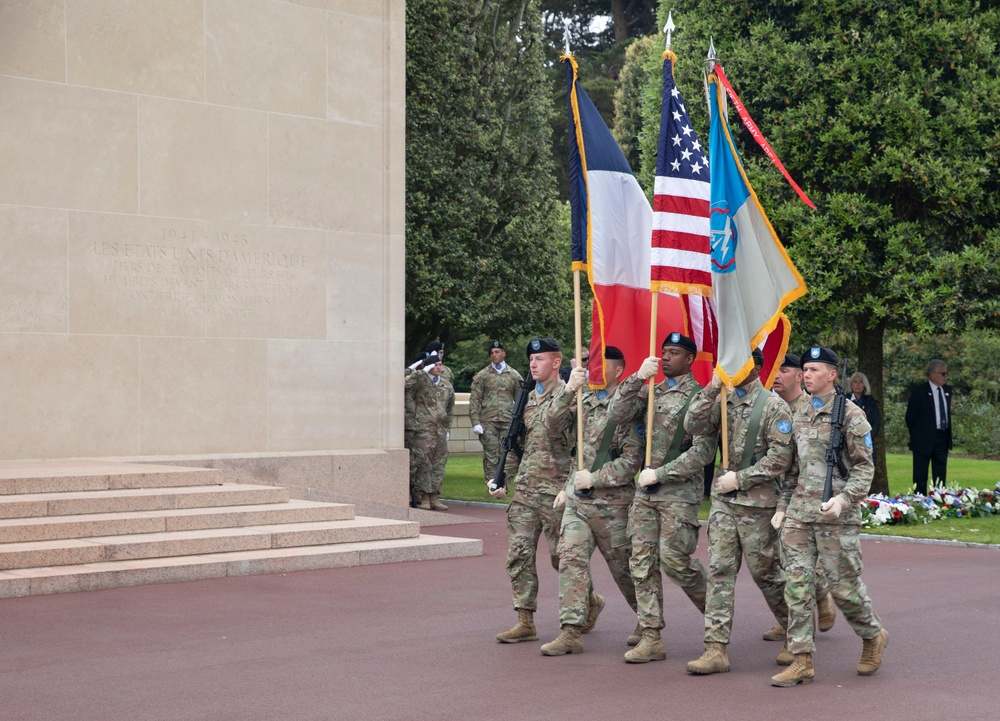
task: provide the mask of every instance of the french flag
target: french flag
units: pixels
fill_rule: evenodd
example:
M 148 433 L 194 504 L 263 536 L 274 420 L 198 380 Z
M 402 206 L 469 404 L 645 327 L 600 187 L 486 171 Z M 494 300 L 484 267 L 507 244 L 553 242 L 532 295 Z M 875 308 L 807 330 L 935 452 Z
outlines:
M 625 375 L 632 374 L 649 354 L 651 311 L 650 277 L 653 210 L 616 141 L 580 84 L 576 60 L 569 54 L 562 56 L 566 69 L 569 129 L 570 185 L 572 216 L 572 257 L 574 270 L 586 271 L 593 294 L 593 333 L 590 345 L 589 385 L 599 390 L 607 385 L 603 349 L 609 345 L 618 347 L 626 357 Z M 685 332 L 684 313 L 678 296 L 656 293 L 657 315 L 656 348 L 671 331 Z

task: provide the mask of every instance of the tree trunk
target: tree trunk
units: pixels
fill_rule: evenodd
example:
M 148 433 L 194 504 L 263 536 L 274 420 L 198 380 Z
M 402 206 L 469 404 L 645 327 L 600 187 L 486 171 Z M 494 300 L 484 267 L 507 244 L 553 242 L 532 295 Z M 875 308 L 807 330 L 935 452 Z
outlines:
M 625 10 L 625 0 L 612 0 L 611 5 L 612 26 L 616 44 L 622 44 L 628 41 L 629 33 L 629 28 Z
M 869 328 L 866 317 L 856 315 L 858 363 L 857 368 L 869 378 L 872 394 L 882 409 L 882 425 L 875 441 L 875 470 L 870 493 L 880 493 L 889 496 L 889 491 L 886 462 L 885 437 L 886 418 L 884 402 L 883 361 L 883 345 L 885 330 L 885 322 L 880 323 L 873 328 Z M 848 376 L 854 372 L 849 369 Z

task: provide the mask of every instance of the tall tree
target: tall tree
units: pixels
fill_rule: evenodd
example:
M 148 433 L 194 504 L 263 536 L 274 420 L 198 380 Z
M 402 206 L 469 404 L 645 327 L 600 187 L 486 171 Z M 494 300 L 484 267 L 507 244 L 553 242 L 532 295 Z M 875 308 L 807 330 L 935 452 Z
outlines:
M 829 337 L 832 329 L 852 325 L 857 337 L 856 365 L 870 377 L 876 397 L 883 392 L 883 340 L 887 328 L 929 334 L 1000 324 L 999 279 L 994 270 L 1000 258 L 1000 86 L 995 13 L 970 0 L 918 0 L 894 5 L 876 0 L 752 0 L 727 5 L 701 0 L 661 3 L 661 20 L 670 5 L 685 32 L 675 35 L 685 57 L 704 57 L 710 34 L 733 84 L 769 141 L 818 207 L 815 212 L 803 206 L 741 126 L 736 133 L 751 178 L 777 230 L 810 287 L 807 297 L 791 307 L 796 328 L 792 342 L 801 345 Z M 882 443 L 873 491 L 888 491 Z
M 406 335 L 408 351 L 418 350 L 427 339 L 440 338 L 448 343 L 481 334 L 509 337 L 530 333 L 552 333 L 572 322 L 568 240 L 558 238 L 558 211 L 551 176 L 549 117 L 552 111 L 549 87 L 545 78 L 541 20 L 537 0 L 409 0 L 407 7 L 407 84 Z

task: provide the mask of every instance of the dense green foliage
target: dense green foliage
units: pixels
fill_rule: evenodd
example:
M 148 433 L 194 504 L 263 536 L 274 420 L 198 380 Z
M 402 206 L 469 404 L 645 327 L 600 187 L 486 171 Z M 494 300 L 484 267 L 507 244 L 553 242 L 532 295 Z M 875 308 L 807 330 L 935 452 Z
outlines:
M 484 333 L 491 336 L 539 333 L 550 334 L 573 321 L 567 238 L 563 239 L 551 176 L 549 121 L 552 110 L 537 1 L 410 0 L 407 4 L 406 333 L 408 357 L 430 339 L 439 338 L 451 347 L 456 340 Z

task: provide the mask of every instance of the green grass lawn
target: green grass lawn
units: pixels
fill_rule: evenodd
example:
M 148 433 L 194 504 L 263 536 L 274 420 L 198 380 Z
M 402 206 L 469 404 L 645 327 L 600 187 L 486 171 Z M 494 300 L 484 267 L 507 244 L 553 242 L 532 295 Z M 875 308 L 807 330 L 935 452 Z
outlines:
M 927 524 L 884 527 L 879 529 L 865 529 L 866 533 L 891 536 L 902 536 L 954 540 L 968 542 L 1000 544 L 1000 516 L 988 518 L 943 519 Z M 449 456 L 442 491 L 443 498 L 504 504 L 507 499 L 491 499 L 487 493 L 483 476 L 482 459 L 477 456 Z M 993 488 L 1000 478 L 1000 461 L 950 457 L 948 463 L 949 485 L 976 488 Z M 886 455 L 890 490 L 894 494 L 905 494 L 910 491 L 912 470 L 910 454 L 891 453 Z M 699 518 L 708 518 L 708 500 L 702 503 Z

